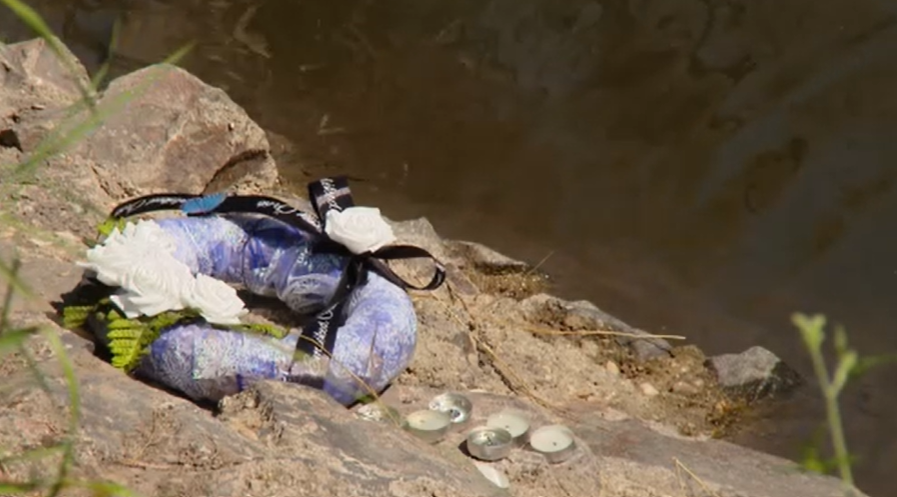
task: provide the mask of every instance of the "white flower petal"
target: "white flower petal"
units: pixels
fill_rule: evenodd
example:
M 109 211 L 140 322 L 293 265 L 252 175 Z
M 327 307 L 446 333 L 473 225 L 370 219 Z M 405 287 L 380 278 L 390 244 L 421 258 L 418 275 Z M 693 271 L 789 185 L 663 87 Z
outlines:
M 96 273 L 97 279 L 107 285 L 120 287 L 121 291 L 111 300 L 130 318 L 142 315 L 152 316 L 164 311 L 183 309 L 183 294 L 193 281 L 193 276 L 189 268 L 173 256 L 176 246 L 174 239 L 153 221 L 142 221 L 137 224 L 128 223 L 122 231 L 114 230 L 103 243 L 87 251 L 87 261 L 78 264 Z
M 185 305 L 199 310 L 204 319 L 211 323 L 218 324 L 239 324 L 239 317 L 247 313 L 245 306 L 234 288 L 219 280 L 203 274 L 198 274 L 185 296 Z
M 114 294 L 110 296 L 110 301 L 123 312 L 128 319 L 133 319 L 139 317 L 142 313 L 139 307 L 131 303 L 131 302 L 126 293 L 122 293 L 120 294 Z
M 351 207 L 342 211 L 332 210 L 328 211 L 326 217 L 325 232 L 331 239 L 347 247 L 352 253 L 359 254 L 370 251 L 375 251 L 395 241 L 396 238 L 391 227 L 383 218 L 378 208 L 364 207 Z

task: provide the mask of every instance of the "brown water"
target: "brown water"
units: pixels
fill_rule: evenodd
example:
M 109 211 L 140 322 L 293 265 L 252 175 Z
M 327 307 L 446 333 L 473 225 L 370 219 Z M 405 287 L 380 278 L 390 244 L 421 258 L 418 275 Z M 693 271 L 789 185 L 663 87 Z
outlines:
M 212 84 L 222 87 L 277 139 L 285 174 L 302 183 L 311 174 L 346 173 L 364 180 L 354 184 L 363 203 L 380 205 L 391 218 L 428 216 L 443 235 L 477 240 L 534 263 L 542 260 L 566 298 L 585 298 L 645 330 L 682 333 L 710 353 L 736 352 L 756 344 L 767 346 L 805 373 L 811 371 L 788 315 L 796 310 L 823 312 L 847 326 L 856 348 L 867 354 L 897 350 L 897 191 L 893 188 L 897 172 L 897 4 L 874 0 L 820 2 L 807 0 L 607 0 L 602 2 L 529 0 L 432 1 L 422 0 L 340 1 L 39 1 L 33 3 L 92 69 L 102 60 L 113 19 L 123 15 L 122 37 L 113 61 L 117 74 L 157 61 L 191 39 L 200 42 L 184 66 Z M 885 368 L 854 384 L 844 400 L 851 450 L 862 458 L 857 471 L 861 487 L 874 496 L 896 495 L 887 473 L 897 466 L 897 368 Z M 737 441 L 789 457 L 799 457 L 799 446 L 824 417 L 812 387 Z M 3 11 L 0 30 L 13 40 L 29 37 Z

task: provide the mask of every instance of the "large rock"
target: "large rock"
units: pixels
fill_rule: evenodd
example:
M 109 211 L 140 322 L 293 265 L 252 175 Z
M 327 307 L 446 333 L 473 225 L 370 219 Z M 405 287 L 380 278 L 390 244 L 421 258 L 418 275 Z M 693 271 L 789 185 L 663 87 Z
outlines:
M 70 231 L 82 236 L 92 234 L 92 228 L 116 202 L 137 195 L 167 191 L 195 193 L 224 190 L 247 192 L 271 191 L 279 180 L 264 131 L 221 90 L 208 85 L 182 69 L 169 65 L 155 65 L 113 80 L 103 94 L 96 96 L 96 115 L 84 108 L 81 89 L 89 87 L 89 77 L 80 62 L 66 49 L 58 58 L 43 40 L 36 40 L 0 47 L 0 173 L 6 177 L 0 185 L 0 194 L 7 202 L 0 203 L 0 210 L 11 211 L 30 223 L 54 231 Z M 10 165 L 27 159 L 55 137 L 76 137 L 71 144 L 66 138 L 56 144 L 64 144 L 24 176 L 13 176 Z
M 155 65 L 129 74 L 112 81 L 99 103 L 112 111 L 102 126 L 74 151 L 102 177 L 112 179 L 107 186 L 111 192 L 133 194 L 134 189 L 141 192 L 173 191 L 202 192 L 210 188 L 217 179 L 217 186 L 227 186 L 220 176 L 230 174 L 232 180 L 251 177 L 257 188 L 272 187 L 277 175 L 264 131 L 236 104 L 221 90 L 208 85 L 184 70 L 170 65 Z
M 58 58 L 49 44 L 42 38 L 9 45 L 0 44 L 0 147 L 8 147 L 19 146 L 18 138 L 12 130 L 16 126 L 47 109 L 60 109 L 71 105 L 80 99 L 82 94 L 80 88 L 88 88 L 89 80 L 86 71 L 80 62 L 66 47 L 61 45 L 63 59 Z
M 524 497 L 568 495 L 622 497 L 680 495 L 682 488 L 712 492 L 721 497 L 833 497 L 842 495 L 837 479 L 800 473 L 796 464 L 723 442 L 677 436 L 660 424 L 643 422 L 613 410 L 597 412 L 586 403 L 571 403 L 563 416 L 532 405 L 523 399 L 480 392 L 465 392 L 474 403 L 473 418 L 436 445 L 428 445 L 393 425 L 362 420 L 317 390 L 278 382 L 261 383 L 238 395 L 224 399 L 215 413 L 131 379 L 90 355 L 76 340 L 67 340 L 81 392 L 81 424 L 77 440 L 78 453 L 75 475 L 117 481 L 144 495 L 285 496 L 351 495 L 360 496 L 496 496 L 505 494 L 482 477 L 461 449 L 466 430 L 483 423 L 488 415 L 511 406 L 526 413 L 534 427 L 561 421 L 574 429 L 579 452 L 567 462 L 553 466 L 534 453 L 519 448 L 507 459 L 490 464 L 510 480 L 509 494 Z M 5 388 L 0 391 L 0 446 L 18 452 L 52 445 L 63 439 L 68 413 L 61 407 L 67 400 L 62 373 L 45 346 L 33 345 L 52 394 L 44 394 L 28 370 L 6 370 Z M 381 398 L 404 414 L 423 408 L 440 389 L 398 386 Z M 24 478 L 32 471 L 47 471 L 46 460 L 5 465 L 8 478 Z
M 118 481 L 145 495 L 245 496 L 261 492 L 269 496 L 318 496 L 325 495 L 381 496 L 457 495 L 484 496 L 498 495 L 498 490 L 482 478 L 470 462 L 443 449 L 431 447 L 399 429 L 363 421 L 319 391 L 282 383 L 265 383 L 223 402 L 220 418 L 191 403 L 135 381 L 81 350 L 71 349 L 81 390 L 81 426 L 78 436 L 78 475 Z M 43 362 L 53 394 L 45 396 L 29 371 L 7 376 L 0 397 L 0 444 L 7 450 L 21 451 L 58 442 L 66 427 L 66 391 L 55 361 Z M 41 460 L 37 465 L 11 464 L 5 468 L 11 478 L 26 477 L 31 469 L 47 463 Z

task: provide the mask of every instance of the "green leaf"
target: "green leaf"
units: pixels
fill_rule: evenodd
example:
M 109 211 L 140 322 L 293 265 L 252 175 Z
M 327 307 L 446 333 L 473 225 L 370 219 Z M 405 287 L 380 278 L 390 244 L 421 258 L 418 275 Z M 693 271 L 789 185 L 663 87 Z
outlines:
M 835 327 L 834 342 L 834 346 L 837 356 L 841 357 L 848 352 L 848 337 L 846 331 L 844 327 L 840 325 Z
M 795 313 L 792 317 L 792 321 L 798 328 L 805 343 L 809 349 L 815 352 L 821 351 L 822 345 L 825 339 L 825 334 L 824 329 L 826 322 L 825 316 L 817 314 L 811 317 L 800 313 Z
M 288 330 L 272 324 L 258 323 L 254 324 L 245 324 L 229 326 L 221 326 L 221 328 L 234 331 L 255 333 L 266 336 L 270 336 L 281 340 L 289 334 Z
M 97 91 L 108 73 L 111 65 L 111 61 L 114 54 L 118 47 L 121 29 L 121 22 L 120 18 L 116 18 L 112 26 L 112 31 L 110 40 L 107 46 L 107 53 L 104 61 L 91 80 L 91 88 L 95 91 Z
M 125 330 L 134 328 L 144 326 L 144 324 L 136 320 L 127 319 L 121 318 L 107 321 L 106 325 L 109 330 Z
M 112 217 L 106 219 L 97 226 L 97 231 L 101 236 L 106 237 L 110 236 L 114 230 L 123 231 L 127 223 L 127 220 L 123 218 L 110 218 Z
M 837 365 L 832 383 L 832 387 L 836 393 L 840 392 L 844 387 L 851 373 L 858 363 L 858 355 L 856 351 L 852 350 L 844 352 Z
M 882 354 L 884 355 L 869 356 L 861 357 L 851 372 L 851 379 L 859 378 L 873 368 L 889 364 L 897 363 L 897 354 Z
M 83 327 L 91 313 L 94 311 L 96 306 L 68 306 L 63 309 L 63 323 L 65 328 L 71 329 Z
M 107 333 L 107 338 L 119 340 L 138 340 L 146 330 L 148 327 L 139 323 L 135 324 L 128 322 L 129 327 L 125 328 L 123 327 L 115 329 Z

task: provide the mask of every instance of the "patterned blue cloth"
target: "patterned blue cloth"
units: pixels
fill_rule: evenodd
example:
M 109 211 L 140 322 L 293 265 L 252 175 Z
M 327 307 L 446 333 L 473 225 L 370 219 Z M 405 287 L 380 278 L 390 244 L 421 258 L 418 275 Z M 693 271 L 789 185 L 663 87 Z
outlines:
M 195 400 L 218 400 L 224 396 L 238 392 L 259 379 L 287 379 L 318 385 L 339 402 L 348 405 L 373 390 L 380 392 L 410 364 L 416 344 L 416 317 L 411 300 L 405 291 L 372 272 L 367 283 L 354 291 L 347 306 L 348 319 L 338 332 L 332 359 L 308 359 L 291 363 L 299 330 L 281 340 L 266 336 L 219 330 L 203 323 L 170 327 L 151 346 L 150 352 L 136 369 L 137 374 L 175 389 Z M 158 224 L 177 241 L 175 257 L 189 266 L 194 273 L 203 273 L 233 284 L 242 285 L 255 294 L 277 297 L 293 310 L 303 314 L 315 311 L 333 294 L 346 258 L 337 255 L 310 253 L 307 235 L 295 228 L 270 218 L 250 216 L 157 219 Z

